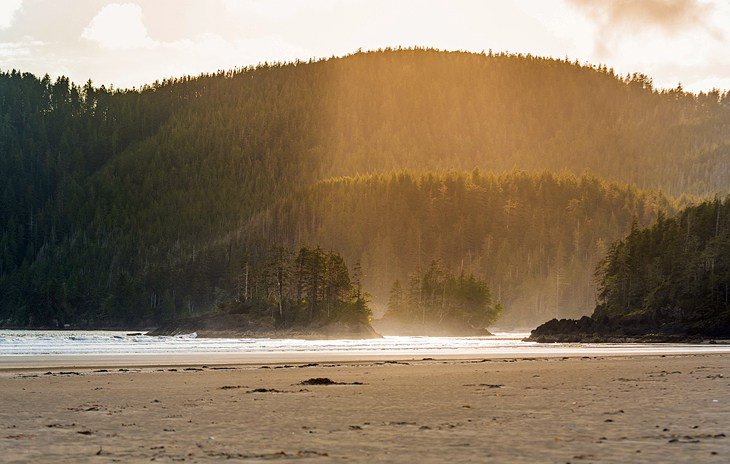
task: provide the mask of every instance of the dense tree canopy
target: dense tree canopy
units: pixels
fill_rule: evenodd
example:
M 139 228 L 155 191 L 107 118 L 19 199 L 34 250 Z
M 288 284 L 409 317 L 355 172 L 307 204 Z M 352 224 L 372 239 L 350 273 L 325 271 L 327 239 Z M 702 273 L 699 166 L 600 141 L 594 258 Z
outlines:
M 475 333 L 486 328 L 497 320 L 502 310 L 501 304 L 493 302 L 490 290 L 486 283 L 472 274 L 466 274 L 462 269 L 457 276 L 435 259 L 424 272 L 418 270 L 409 274 L 405 289 L 399 280 L 395 281 L 390 291 L 387 310 L 380 325 L 388 331 L 388 324 L 397 324 L 396 333 L 436 333 L 440 330 L 448 333 L 449 329 L 456 333 L 467 333 L 471 330 Z
M 724 329 L 724 333 L 730 332 L 730 196 L 722 200 L 716 199 L 685 209 L 675 217 L 667 218 L 662 215 L 653 226 L 646 228 L 634 227 L 626 238 L 612 245 L 599 270 L 599 304 L 593 318 L 599 320 L 623 321 L 623 325 L 650 326 L 656 328 L 672 324 L 682 327 L 693 327 L 703 333 Z
M 591 317 L 584 317 L 579 320 L 553 319 L 536 328 L 530 337 L 537 341 L 602 341 L 623 340 L 627 337 L 643 337 L 648 340 L 671 341 L 684 341 L 701 337 L 730 337 L 730 196 L 723 200 L 717 199 L 686 208 L 674 217 L 660 216 L 654 225 L 645 228 L 634 226 L 626 238 L 613 243 L 598 269 L 599 287 L 599 303 Z
M 235 257 L 247 250 L 236 250 L 237 234 L 256 215 L 301 189 L 334 176 L 380 173 L 401 170 L 479 169 L 491 171 L 589 170 L 597 175 L 678 195 L 723 192 L 730 184 L 728 126 L 730 119 L 730 96 L 717 92 L 695 95 L 676 90 L 656 92 L 646 76 L 618 77 L 609 69 L 529 56 L 438 52 L 433 50 L 388 50 L 314 62 L 267 65 L 156 83 L 141 89 L 119 90 L 73 85 L 64 77 L 55 81 L 13 71 L 0 74 L 0 321 L 13 324 L 135 324 L 201 311 L 233 296 Z M 489 283 L 499 293 L 500 282 Z
M 238 289 L 234 298 L 221 306 L 227 311 L 251 313 L 271 317 L 280 327 L 309 325 L 335 321 L 368 323 L 371 313 L 356 273 L 351 279 L 348 267 L 341 255 L 335 252 L 326 252 L 319 247 L 310 248 L 301 247 L 296 255 L 290 249 L 279 247 L 273 247 L 243 260 L 242 271 L 237 277 Z
M 266 241 L 290 244 L 318 244 L 341 251 L 348 260 L 362 262 L 364 286 L 373 294 L 376 307 L 384 308 L 392 281 L 407 282 L 411 273 L 426 269 L 433 258 L 448 268 L 464 270 L 485 280 L 498 300 L 506 307 L 504 322 L 526 327 L 557 315 L 572 316 L 591 313 L 595 305 L 594 269 L 612 242 L 628 233 L 633 222 L 645 225 L 652 223 L 660 210 L 671 211 L 671 205 L 661 196 L 647 194 L 629 187 L 605 182 L 590 176 L 514 173 L 501 176 L 474 171 L 470 173 L 414 174 L 402 173 L 330 180 L 298 192 L 254 217 L 245 228 L 244 249 Z

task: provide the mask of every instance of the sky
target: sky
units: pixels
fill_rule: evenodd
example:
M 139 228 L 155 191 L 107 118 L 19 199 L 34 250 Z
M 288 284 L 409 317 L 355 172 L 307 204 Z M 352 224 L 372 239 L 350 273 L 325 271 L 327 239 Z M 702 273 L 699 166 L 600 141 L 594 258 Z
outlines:
M 391 46 L 426 46 L 440 49 L 524 53 L 549 57 L 576 59 L 582 63 L 605 64 L 622 74 L 638 72 L 651 76 L 656 87 L 673 88 L 680 83 L 685 90 L 730 89 L 730 0 L 267 0 L 0 0 L 0 70 L 16 69 L 53 77 L 64 75 L 81 84 L 90 79 L 97 85 L 112 85 L 116 88 L 138 86 L 168 77 L 197 74 L 267 62 L 328 57 Z

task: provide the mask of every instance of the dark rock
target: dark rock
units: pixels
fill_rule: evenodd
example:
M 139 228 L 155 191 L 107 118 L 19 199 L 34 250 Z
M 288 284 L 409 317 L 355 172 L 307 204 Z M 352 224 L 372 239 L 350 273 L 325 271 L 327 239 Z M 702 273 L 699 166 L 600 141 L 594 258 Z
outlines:
M 247 314 L 225 313 L 212 313 L 200 316 L 176 320 L 166 323 L 154 330 L 146 333 L 151 336 L 171 336 L 195 333 L 199 338 L 287 338 L 310 339 L 358 339 L 381 338 L 381 335 L 376 332 L 368 322 L 356 322 L 336 321 L 318 325 L 299 325 L 285 328 L 277 327 L 272 320 L 265 318 L 253 318 Z
M 328 378 L 310 378 L 310 379 L 300 382 L 301 385 L 334 385 L 338 383 L 336 382 L 335 382 Z
M 363 385 L 363 382 L 336 382 L 328 378 L 310 378 L 310 379 L 300 382 L 300 385 Z
M 608 317 L 598 312 L 591 317 L 585 316 L 578 320 L 566 319 L 552 319 L 534 329 L 526 340 L 542 343 L 655 343 L 699 343 L 710 338 L 730 338 L 730 331 L 724 331 L 716 327 L 705 330 L 698 324 L 687 324 L 683 326 L 676 323 L 659 325 L 641 316 Z

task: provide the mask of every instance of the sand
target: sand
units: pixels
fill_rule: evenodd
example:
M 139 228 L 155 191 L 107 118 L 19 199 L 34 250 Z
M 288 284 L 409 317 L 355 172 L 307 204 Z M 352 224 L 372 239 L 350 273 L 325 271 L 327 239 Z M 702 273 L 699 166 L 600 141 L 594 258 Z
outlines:
M 248 462 L 291 460 L 310 462 L 401 462 L 406 463 L 455 462 L 696 462 L 726 462 L 730 453 L 730 354 L 466 360 L 370 361 L 280 365 L 196 366 L 50 370 L 10 369 L 0 370 L 0 462 L 210 462 L 228 460 Z M 328 378 L 340 385 L 300 385 L 310 378 Z

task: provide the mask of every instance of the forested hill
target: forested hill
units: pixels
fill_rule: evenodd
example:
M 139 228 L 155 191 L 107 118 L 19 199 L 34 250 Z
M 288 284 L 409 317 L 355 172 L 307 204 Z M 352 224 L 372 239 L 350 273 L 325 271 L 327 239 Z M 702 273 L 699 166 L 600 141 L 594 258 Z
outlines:
M 526 327 L 557 316 L 578 316 L 590 313 L 595 306 L 594 270 L 612 242 L 624 236 L 633 226 L 652 224 L 659 211 L 671 212 L 672 208 L 664 198 L 586 176 L 516 173 L 498 176 L 475 171 L 469 174 L 455 173 L 413 175 L 404 173 L 331 180 L 299 192 L 255 217 L 245 229 L 248 236 L 241 238 L 245 250 L 267 241 L 290 246 L 317 243 L 326 248 L 340 250 L 348 261 L 361 263 L 364 287 L 372 293 L 376 304 L 385 305 L 394 281 L 407 283 L 414 274 L 425 271 L 434 260 L 457 272 L 472 273 L 486 280 L 495 301 L 502 302 L 506 309 L 501 324 Z
M 234 249 L 221 258 L 204 254 L 209 244 L 244 226 L 249 217 L 303 187 L 332 176 L 364 174 L 403 169 L 568 170 L 577 173 L 588 170 L 597 175 L 671 193 L 707 194 L 726 190 L 730 182 L 729 163 L 730 97 L 726 94 L 690 95 L 679 90 L 656 93 L 645 76 L 621 79 L 609 71 L 556 60 L 510 55 L 487 55 L 426 50 L 403 50 L 366 53 L 309 63 L 265 65 L 217 74 L 166 81 L 137 90 L 115 91 L 13 72 L 0 73 L 0 320 L 39 324 L 55 321 L 134 321 L 200 309 L 228 291 L 211 283 L 223 279 Z M 184 293 L 170 282 L 191 282 Z

